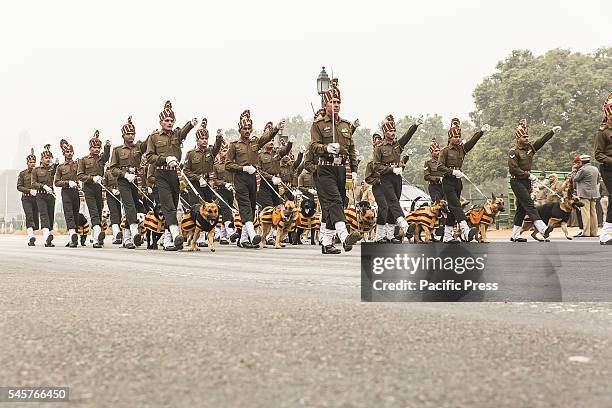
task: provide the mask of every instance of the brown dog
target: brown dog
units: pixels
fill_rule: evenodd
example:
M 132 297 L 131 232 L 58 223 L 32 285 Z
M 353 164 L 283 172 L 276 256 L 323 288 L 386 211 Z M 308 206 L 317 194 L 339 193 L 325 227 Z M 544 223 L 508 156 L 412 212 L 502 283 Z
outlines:
M 368 201 L 362 201 L 357 204 L 357 208 L 348 208 L 344 210 L 348 232 L 355 231 L 360 233 L 363 239 L 367 235 L 369 235 L 373 231 L 375 231 L 376 223 L 376 214 Z
M 563 202 L 549 202 L 536 207 L 541 218 L 544 223 L 555 228 L 561 227 L 567 240 L 571 240 L 567 227 L 567 223 L 570 219 L 572 210 L 584 206 L 584 205 L 572 189 L 566 190 L 563 198 Z M 533 222 L 526 216 L 521 229 L 521 233 L 526 231 L 533 230 L 532 237 L 538 241 L 549 241 L 538 238 L 538 231 L 534 227 Z
M 492 192 L 492 198 L 487 200 L 485 204 L 482 208 L 473 208 L 468 210 L 465 214 L 469 225 L 478 228 L 477 234 L 475 238 L 479 243 L 486 243 L 490 242 L 487 237 L 487 232 L 489 225 L 493 224 L 495 218 L 499 213 L 504 211 L 504 201 L 503 194 L 497 197 Z
M 204 202 L 201 204 L 197 204 L 192 207 L 189 215 L 186 214 L 181 223 L 181 234 L 186 238 L 190 238 L 191 242 L 188 251 L 197 251 L 201 250 L 197 246 L 197 241 L 202 231 L 207 232 L 208 247 L 211 252 L 215 252 L 214 241 L 215 228 L 219 217 L 218 203 L 217 200 L 214 202 Z M 185 217 L 191 217 L 191 222 L 185 219 Z
M 272 227 L 276 228 L 275 248 L 279 249 L 286 246 L 280 242 L 291 232 L 295 230 L 298 217 L 298 209 L 294 201 L 286 199 L 284 203 L 274 207 L 266 207 L 259 216 L 259 218 L 262 228 L 262 235 L 264 238 L 262 242 L 263 247 L 267 247 L 265 237 L 267 237 Z
M 446 200 L 437 200 L 428 206 L 424 206 L 417 209 L 410 213 L 406 220 L 414 226 L 414 231 L 413 235 L 415 243 L 432 242 L 432 233 L 436 227 L 442 214 L 447 208 L 447 204 Z M 425 236 L 424 241 L 421 237 L 421 232 L 424 232 Z

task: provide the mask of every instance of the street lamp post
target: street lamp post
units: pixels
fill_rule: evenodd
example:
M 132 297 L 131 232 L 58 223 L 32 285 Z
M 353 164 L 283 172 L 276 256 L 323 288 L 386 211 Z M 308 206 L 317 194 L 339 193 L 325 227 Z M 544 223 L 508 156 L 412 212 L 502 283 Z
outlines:
M 321 98 L 321 105 L 324 109 L 324 105 L 323 96 L 330 86 L 330 79 L 328 75 L 325 70 L 325 67 L 323 66 L 321 71 L 317 79 L 317 91 Z

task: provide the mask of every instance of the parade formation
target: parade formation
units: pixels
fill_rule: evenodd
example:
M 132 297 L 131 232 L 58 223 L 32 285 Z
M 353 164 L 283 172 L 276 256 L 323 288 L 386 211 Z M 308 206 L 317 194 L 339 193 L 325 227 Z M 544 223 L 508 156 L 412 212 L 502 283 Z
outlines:
M 208 120 L 204 119 L 195 133 L 196 146 L 183 156 L 183 146 L 198 123 L 196 117 L 178 128 L 171 101 L 167 101 L 159 115 L 160 129 L 154 131 L 143 140 L 136 141 L 136 127 L 129 116 L 121 130 L 123 144 L 112 149 L 110 140 L 103 143 L 97 129 L 89 142 L 89 154 L 76 160 L 73 147 L 67 139 L 60 139 L 58 145 L 64 157 L 63 163 L 53 156 L 51 144 L 44 145 L 38 167 L 34 148 L 26 158 L 27 168 L 19 173 L 17 182 L 26 219 L 27 245 L 36 246 L 35 230 L 42 229 L 44 247 L 55 247 L 53 234 L 55 201 L 61 199 L 68 237 L 66 246 L 76 248 L 86 244 L 84 237 L 90 233 L 94 248 L 104 248 L 107 234 L 112 234 L 112 244 L 132 250 L 146 243 L 146 249 L 182 250 L 187 240 L 190 250 L 234 243 L 240 248 L 253 249 L 272 245 L 276 248 L 302 244 L 302 238 L 321 246 L 322 254 L 337 254 L 350 251 L 361 239 L 382 243 L 423 242 L 436 241 L 436 230 L 444 243 L 453 244 L 472 241 L 487 242 L 486 229 L 504 208 L 504 199 L 494 195 L 480 208 L 466 208 L 462 197 L 463 179 L 470 181 L 461 169 L 469 153 L 490 128 L 486 123 L 473 135 L 464 141 L 459 119 L 453 117 L 448 132 L 447 143 L 442 147 L 435 137 L 429 145 L 430 159 L 425 161 L 423 171 L 431 201 L 406 213 L 400 205 L 404 168 L 408 157 L 402 153 L 423 121 L 422 116 L 397 139 L 394 116 L 387 115 L 372 138 L 373 156 L 366 164 L 363 189 L 357 186 L 358 156 L 353 136 L 360 120 L 348 121 L 340 116 L 341 94 L 336 78 L 323 94 L 324 107 L 314 114 L 309 145 L 300 147 L 296 158 L 292 152 L 295 136 L 284 137 L 285 121 L 267 122 L 261 136 L 254 137 L 250 110 L 244 110 L 238 121 L 239 139 L 227 143 L 221 129 L 217 130 L 213 146 L 209 146 Z M 566 227 L 572 208 L 581 208 L 584 236 L 597 236 L 597 219 L 593 219 L 594 197 L 576 188 L 577 182 L 591 179 L 609 191 L 612 187 L 612 92 L 603 105 L 605 117 L 597 126 L 593 156 L 600 164 L 599 173 L 587 154 L 578 158 L 578 167 L 561 183 L 542 179 L 531 173 L 534 154 L 562 130 L 557 125 L 531 143 L 526 119 L 519 118 L 515 133 L 516 144 L 507 155 L 510 185 L 516 201 L 511 242 L 519 243 L 528 241 L 520 233 L 533 229 L 537 241 L 547 241 L 553 228 L 562 227 L 568 239 Z M 612 210 L 608 205 L 599 239 L 601 245 L 612 245 Z M 553 193 L 553 205 L 548 205 L 542 193 Z

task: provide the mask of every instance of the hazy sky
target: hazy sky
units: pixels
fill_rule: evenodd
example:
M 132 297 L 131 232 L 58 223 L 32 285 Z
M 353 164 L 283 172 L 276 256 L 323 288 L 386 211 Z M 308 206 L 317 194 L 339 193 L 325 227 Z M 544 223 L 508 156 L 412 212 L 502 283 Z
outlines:
M 343 99 L 342 115 L 348 119 L 360 118 L 362 125 L 373 128 L 388 112 L 395 115 L 441 113 L 447 122 L 451 116 L 465 117 L 473 108 L 472 90 L 513 49 L 527 48 L 538 54 L 556 46 L 586 53 L 612 43 L 610 1 L 434 1 L 430 2 L 352 1 L 152 1 L 142 2 L 114 1 L 22 1 L 0 2 L 2 59 L 0 66 L 0 112 L 3 128 L 0 168 L 12 167 L 20 131 L 27 129 L 38 154 L 45 142 L 50 142 L 57 154 L 59 138 L 67 138 L 75 147 L 78 156 L 86 154 L 87 142 L 96 128 L 115 144 L 121 143 L 120 128 L 130 114 L 141 139 L 158 126 L 158 115 L 166 99 L 172 100 L 179 123 L 195 117 L 207 116 L 210 129 L 235 127 L 241 110 L 250 108 L 256 129 L 285 115 L 301 114 L 311 118 L 310 102 L 317 106 L 316 78 L 323 64 L 339 78 Z M 24 162 L 27 151 L 19 152 Z M 193 133 L 187 145 L 193 144 Z

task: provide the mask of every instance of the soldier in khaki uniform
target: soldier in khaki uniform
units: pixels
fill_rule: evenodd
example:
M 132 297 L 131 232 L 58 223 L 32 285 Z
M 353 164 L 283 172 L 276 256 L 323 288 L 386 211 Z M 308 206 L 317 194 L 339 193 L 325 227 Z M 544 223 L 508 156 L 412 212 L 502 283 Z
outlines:
M 298 176 L 298 187 L 302 193 L 314 202 L 315 200 L 315 195 L 317 194 L 313 177 L 316 170 L 316 165 L 314 162 L 313 157 L 314 157 L 311 151 L 307 150 L 304 155 L 302 162 L 299 166 L 297 170 Z
M 394 229 L 396 224 L 399 226 L 402 232 L 402 236 L 407 234 L 409 227 L 399 202 L 401 196 L 403 167 L 401 164 L 401 153 L 416 131 L 419 125 L 423 123 L 422 117 L 418 118 L 416 123 L 412 125 L 402 137 L 398 140 L 395 139 L 396 130 L 393 115 L 388 115 L 383 122 L 382 127 L 384 138 L 382 142 L 374 148 L 373 155 L 373 171 L 378 174 L 381 182 L 373 186 L 373 192 L 375 196 L 378 207 L 377 230 L 385 228 L 385 223 Z
M 52 247 L 56 246 L 52 242 L 53 236 L 50 232 L 53 228 L 54 220 L 55 196 L 53 190 L 53 182 L 58 161 L 51 165 L 53 156 L 50 150 L 50 146 L 48 143 L 41 154 L 40 166 L 35 168 L 32 173 L 32 177 L 31 184 L 33 188 L 37 190 L 36 197 L 40 218 L 41 225 L 43 232 L 43 237 L 45 241 L 45 247 Z
M 508 152 L 508 164 L 511 177 L 510 181 L 510 185 L 517 201 L 516 210 L 512 235 L 509 241 L 516 242 L 525 242 L 527 239 L 519 237 L 525 214 L 528 214 L 534 225 L 546 240 L 553 228 L 546 225 L 542 220 L 535 206 L 531 197 L 531 183 L 536 181 L 537 177 L 530 173 L 534 154 L 549 140 L 556 134 L 561 131 L 561 126 L 556 126 L 532 144 L 528 139 L 528 131 L 526 119 L 521 119 L 515 131 L 516 146 Z
M 442 185 L 443 191 L 447 201 L 450 212 L 447 217 L 444 233 L 443 242 L 450 243 L 458 243 L 459 241 L 453 238 L 453 226 L 457 220 L 464 240 L 469 241 L 473 240 L 477 230 L 468 226 L 461 204 L 460 199 L 462 188 L 461 178 L 465 175 L 460 171 L 466 154 L 472 149 L 485 132 L 489 130 L 490 126 L 486 124 L 468 140 L 465 144 L 461 143 L 461 130 L 459 118 L 453 118 L 448 133 L 448 145 L 441 150 L 438 162 L 438 170 L 443 174 Z
M 124 143 L 120 146 L 115 147 L 112 153 L 109 167 L 112 174 L 117 180 L 117 187 L 124 208 L 126 220 L 129 228 L 124 228 L 122 234 L 124 248 L 130 249 L 134 249 L 142 244 L 142 237 L 139 235 L 137 214 L 139 210 L 144 211 L 140 203 L 139 192 L 136 184 L 142 160 L 142 153 L 144 149 L 144 143 L 139 141 L 135 142 L 136 131 L 130 116 L 121 130 Z M 142 173 L 140 177 L 146 177 Z
M 260 138 L 250 138 L 252 130 L 252 122 L 249 110 L 245 110 L 240 116 L 239 127 L 240 136 L 239 140 L 230 143 L 227 155 L 225 170 L 233 173 L 234 186 L 241 219 L 243 226 L 241 236 L 238 241 L 238 245 L 245 248 L 258 248 L 261 241 L 261 236 L 256 234 L 253 222 L 256 204 L 257 185 L 255 173 L 259 162 L 258 150 L 269 142 L 280 129 L 284 128 L 284 121 L 280 122 L 278 126 L 271 131 L 263 134 Z
M 442 175 L 437 168 L 437 164 L 441 147 L 440 146 L 435 137 L 433 137 L 429 147 L 431 158 L 424 163 L 424 179 L 428 184 L 428 192 L 432 201 L 440 200 L 443 198 L 443 194 L 441 180 Z
M 197 146 L 188 152 L 185 159 L 183 169 L 185 175 L 196 189 L 199 195 L 208 202 L 212 202 L 215 197 L 208 183 L 209 176 L 214 172 L 214 164 L 215 158 L 219 152 L 223 141 L 223 136 L 220 129 L 217 132 L 215 143 L 212 149 L 208 147 L 209 133 L 206 128 L 208 119 L 204 118 L 202 122 L 201 127 L 196 133 L 196 140 Z M 199 204 L 200 201 L 196 194 L 191 190 L 191 186 L 188 186 L 190 201 L 191 205 Z M 202 235 L 206 234 L 203 230 Z
M 146 153 L 147 162 L 156 165 L 155 180 L 166 225 L 166 231 L 164 237 L 164 250 L 173 251 L 182 249 L 184 240 L 180 234 L 176 212 L 179 200 L 180 188 L 177 172 L 182 153 L 182 143 L 198 121 L 195 117 L 181 128 L 172 129 L 176 119 L 170 101 L 166 101 L 163 111 L 159 115 L 161 130 L 157 130 L 148 137 Z
M 32 174 L 36 165 L 36 157 L 34 154 L 34 149 L 31 149 L 31 153 L 26 158 L 27 168 L 19 173 L 17 181 L 17 190 L 22 193 L 21 201 L 25 215 L 28 240 L 28 246 L 35 246 L 35 236 L 34 231 L 39 229 L 39 214 L 36 199 L 37 191 L 32 185 Z
M 357 178 L 357 161 L 354 142 L 352 137 L 357 127 L 349 122 L 339 117 L 341 100 L 337 80 L 333 78 L 331 87 L 324 93 L 325 111 L 325 116 L 318 116 L 312 124 L 310 149 L 317 163 L 317 173 L 315 181 L 321 205 L 322 214 L 320 231 L 323 243 L 322 248 L 322 254 L 337 254 L 341 252 L 332 245 L 336 233 L 343 245 L 345 251 L 350 251 L 361 236 L 356 230 L 349 234 L 346 227 L 344 212 L 344 201 L 346 194 L 345 188 L 347 176 L 346 172 L 348 164 L 352 173 L 351 178 L 355 182 Z
M 118 177 L 114 175 L 110 166 L 105 172 L 103 180 L 103 184 L 106 188 L 106 203 L 109 210 L 111 227 L 113 235 L 113 244 L 117 245 L 122 244 L 122 234 L 120 226 L 122 215 L 121 203 L 119 202 L 120 198 L 120 193 L 118 187 Z M 112 153 L 111 155 L 111 164 L 112 162 Z
M 104 243 L 105 234 L 101 227 L 101 220 L 103 207 L 102 190 L 101 184 L 103 180 L 104 171 L 104 167 L 110 157 L 110 141 L 106 140 L 103 153 L 100 154 L 102 143 L 99 137 L 99 132 L 97 129 L 89 142 L 89 155 L 82 158 L 78 161 L 78 170 L 77 177 L 81 182 L 87 205 L 93 230 L 94 241 L 93 248 L 101 248 Z
M 214 166 L 214 172 L 213 187 L 219 196 L 221 196 L 225 202 L 219 202 L 219 211 L 222 217 L 223 223 L 221 229 L 219 245 L 227 245 L 231 242 L 234 243 L 239 236 L 235 229 L 233 219 L 233 214 L 232 209 L 227 205 L 233 205 L 234 199 L 234 188 L 232 184 L 232 173 L 226 170 L 226 166 L 228 146 L 224 141 Z
M 604 103 L 603 107 L 605 115 L 605 119 L 601 123 L 595 139 L 594 158 L 601 163 L 600 168 L 600 173 L 608 192 L 612 192 L 612 93 L 610 93 Z M 600 244 L 605 245 L 612 245 L 612 206 L 608 205 L 607 212 L 605 215 L 605 220 L 600 235 Z
M 271 134 L 271 140 L 266 143 L 260 151 L 258 155 L 258 169 L 262 179 L 260 182 L 257 194 L 257 202 L 262 208 L 279 205 L 282 200 L 278 197 L 279 189 L 278 187 L 282 180 L 280 177 L 280 164 L 281 158 L 288 154 L 291 148 L 292 142 L 286 145 L 277 149 L 274 148 L 274 140 L 275 134 Z M 268 122 L 264 130 L 264 135 L 268 132 L 274 132 L 272 122 Z
M 60 142 L 60 147 L 65 158 L 65 162 L 57 166 L 54 185 L 61 188 L 61 193 L 62 205 L 70 242 L 66 246 L 73 248 L 78 247 L 78 236 L 76 232 L 78 226 L 80 203 L 77 175 L 77 170 L 78 164 L 73 159 L 74 152 L 73 147 L 64 138 Z

